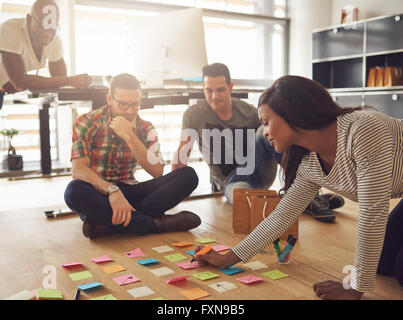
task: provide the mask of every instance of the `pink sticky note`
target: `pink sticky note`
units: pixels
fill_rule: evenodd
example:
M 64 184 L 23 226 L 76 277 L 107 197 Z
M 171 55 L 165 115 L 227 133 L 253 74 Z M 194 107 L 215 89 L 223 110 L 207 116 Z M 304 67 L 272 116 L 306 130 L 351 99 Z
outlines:
M 177 266 L 181 267 L 181 268 L 186 270 L 191 269 L 199 268 L 200 266 L 200 264 L 196 261 L 192 262 L 188 261 L 190 262 L 186 262 L 178 264 Z
M 140 248 L 136 248 L 138 249 L 132 250 L 130 251 L 125 253 L 125 255 L 129 257 L 129 258 L 133 258 L 145 256 L 145 255 Z
M 141 280 L 132 275 L 123 275 L 125 276 L 121 276 L 113 278 L 113 279 L 117 284 L 121 286 L 124 285 L 134 283 L 139 281 Z
M 35 300 L 39 300 L 38 293 L 37 294 L 37 289 L 33 289 L 35 290 L 31 290 L 32 294 L 35 295 L 36 299 L 35 297 Z
M 169 284 L 185 280 L 191 276 L 188 275 L 186 276 L 182 276 L 174 278 L 172 278 L 168 280 L 164 281 Z
M 79 267 L 77 266 L 82 266 L 82 263 L 77 261 L 78 262 L 74 262 L 63 264 L 62 267 L 68 268 Z
M 101 263 L 113 261 L 110 257 L 107 256 L 109 255 L 105 255 L 98 257 L 97 257 L 90 260 L 96 263 Z
M 254 283 L 263 280 L 263 278 L 260 278 L 253 275 L 248 275 L 235 279 L 243 283 L 248 284 Z
M 213 247 L 211 248 L 217 252 L 228 250 L 230 249 L 230 247 L 222 245 L 214 245 L 216 246 L 211 246 Z

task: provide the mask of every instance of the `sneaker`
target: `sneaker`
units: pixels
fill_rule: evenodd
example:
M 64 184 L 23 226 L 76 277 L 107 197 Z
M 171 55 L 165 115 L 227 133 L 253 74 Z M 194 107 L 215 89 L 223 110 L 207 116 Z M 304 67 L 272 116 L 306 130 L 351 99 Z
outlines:
M 315 197 L 305 210 L 305 212 L 311 215 L 316 219 L 323 222 L 333 222 L 336 218 L 334 213 L 329 207 L 329 202 L 324 198 L 320 195 L 319 194 L 315 196 Z
M 329 194 L 323 194 L 321 195 L 324 199 L 328 201 L 329 205 L 329 209 L 336 209 L 341 207 L 345 204 L 345 200 L 342 197 L 335 194 L 327 193 Z
M 197 227 L 201 224 L 201 220 L 198 215 L 188 211 L 182 211 L 178 213 L 173 215 L 165 215 L 159 219 L 154 219 L 157 228 L 157 232 L 160 233 L 174 232 L 183 231 L 187 231 Z
M 100 237 L 106 236 L 111 234 L 114 233 L 114 229 L 106 225 L 102 224 L 96 223 L 87 219 L 83 224 L 82 230 L 84 235 L 84 236 L 90 239 L 94 239 Z

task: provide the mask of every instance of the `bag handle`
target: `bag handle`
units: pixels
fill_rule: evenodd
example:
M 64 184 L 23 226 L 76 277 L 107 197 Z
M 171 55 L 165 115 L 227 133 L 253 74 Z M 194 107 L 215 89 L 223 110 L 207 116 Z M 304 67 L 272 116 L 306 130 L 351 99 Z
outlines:
M 264 204 L 263 210 L 262 213 L 263 221 L 266 217 L 266 212 L 267 204 L 267 200 Z

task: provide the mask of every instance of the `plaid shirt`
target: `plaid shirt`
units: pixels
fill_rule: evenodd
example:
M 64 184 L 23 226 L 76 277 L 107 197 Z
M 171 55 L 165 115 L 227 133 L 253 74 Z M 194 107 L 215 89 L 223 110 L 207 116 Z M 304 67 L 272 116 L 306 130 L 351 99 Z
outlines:
M 73 129 L 73 142 L 71 156 L 71 160 L 78 158 L 87 158 L 91 159 L 90 168 L 105 180 L 113 182 L 120 181 L 131 184 L 137 183 L 134 177 L 134 173 L 136 169 L 137 161 L 126 142 L 113 132 L 109 125 L 112 119 L 110 108 L 106 104 L 105 106 L 83 115 L 78 118 Z M 136 122 L 133 131 L 144 144 L 146 148 L 153 152 L 158 157 L 160 157 L 160 151 L 157 134 L 153 125 L 137 116 Z

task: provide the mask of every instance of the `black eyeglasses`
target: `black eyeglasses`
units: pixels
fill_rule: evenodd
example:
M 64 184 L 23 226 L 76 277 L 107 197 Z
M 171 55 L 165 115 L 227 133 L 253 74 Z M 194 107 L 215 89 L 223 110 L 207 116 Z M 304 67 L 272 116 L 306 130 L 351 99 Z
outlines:
M 141 100 L 133 103 L 129 103 L 122 101 L 117 100 L 112 94 L 112 98 L 115 100 L 119 107 L 122 111 L 126 111 L 130 108 L 139 110 L 140 108 L 141 110 Z
M 55 29 L 49 26 L 48 28 L 45 28 L 41 22 L 42 21 L 40 21 L 32 15 L 31 16 L 35 23 L 35 27 L 39 30 L 44 33 L 47 32 L 51 32 L 53 33 L 59 30 L 60 30 L 60 26 L 58 24 Z

